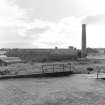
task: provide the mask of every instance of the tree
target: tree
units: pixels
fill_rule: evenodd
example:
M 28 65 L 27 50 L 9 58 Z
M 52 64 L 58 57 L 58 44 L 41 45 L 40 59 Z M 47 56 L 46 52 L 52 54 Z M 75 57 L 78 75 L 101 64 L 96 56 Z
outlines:
M 91 74 L 89 73 L 93 71 L 93 68 L 91 67 L 89 67 L 87 68 L 88 74 Z

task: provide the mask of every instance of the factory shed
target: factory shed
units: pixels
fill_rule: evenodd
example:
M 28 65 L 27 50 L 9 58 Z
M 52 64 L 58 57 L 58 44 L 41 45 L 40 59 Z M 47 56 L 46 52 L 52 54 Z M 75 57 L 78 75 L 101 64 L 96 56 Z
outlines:
M 6 66 L 12 64 L 19 63 L 23 63 L 23 61 L 18 57 L 0 57 L 0 66 Z

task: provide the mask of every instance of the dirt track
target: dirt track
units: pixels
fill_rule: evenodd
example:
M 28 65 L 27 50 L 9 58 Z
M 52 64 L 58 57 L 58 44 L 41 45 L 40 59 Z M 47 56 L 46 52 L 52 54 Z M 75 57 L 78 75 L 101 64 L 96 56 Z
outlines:
M 19 79 L 11 80 L 13 79 L 7 80 L 1 80 L 0 83 L 0 105 L 104 105 L 105 103 L 105 81 L 103 80 L 99 80 L 92 78 L 89 77 L 85 74 L 79 74 L 73 76 L 58 78 L 53 78 L 47 79 L 49 78 L 33 79 Z

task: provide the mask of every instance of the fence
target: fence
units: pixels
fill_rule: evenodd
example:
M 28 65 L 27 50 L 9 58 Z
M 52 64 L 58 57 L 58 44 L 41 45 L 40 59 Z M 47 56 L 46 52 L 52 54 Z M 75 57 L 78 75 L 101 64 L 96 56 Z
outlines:
M 41 67 L 43 73 L 52 72 L 50 73 L 58 72 L 62 72 L 71 71 L 71 63 L 67 63 L 69 64 L 48 64 L 42 65 L 42 69 Z
M 96 66 L 97 74 L 97 79 L 100 78 L 105 78 L 105 73 L 104 75 L 105 71 L 105 66 Z

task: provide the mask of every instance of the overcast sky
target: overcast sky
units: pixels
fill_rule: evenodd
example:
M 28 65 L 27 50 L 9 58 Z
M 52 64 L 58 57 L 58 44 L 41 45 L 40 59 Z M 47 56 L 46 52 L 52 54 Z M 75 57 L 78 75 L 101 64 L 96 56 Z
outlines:
M 2 47 L 9 48 L 55 48 L 53 47 L 57 46 L 60 48 L 68 48 L 68 46 L 74 46 L 78 48 L 81 48 L 81 24 L 86 22 L 87 26 L 87 47 L 104 47 L 105 49 L 105 0 L 0 0 L 0 48 L 4 48 Z

